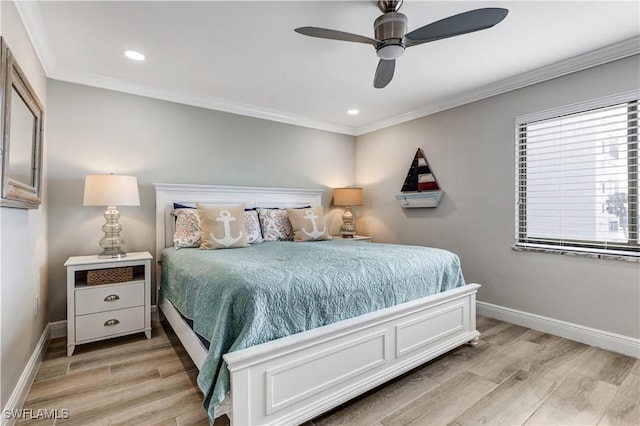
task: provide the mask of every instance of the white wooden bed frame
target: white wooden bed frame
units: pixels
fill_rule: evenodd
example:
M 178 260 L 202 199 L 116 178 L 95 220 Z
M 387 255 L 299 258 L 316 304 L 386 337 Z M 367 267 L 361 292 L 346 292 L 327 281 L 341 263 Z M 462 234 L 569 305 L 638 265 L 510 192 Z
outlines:
M 479 333 L 476 329 L 476 294 L 479 284 L 469 285 L 290 336 L 224 355 L 231 377 L 230 420 L 235 425 L 281 424 L 300 424 L 438 356 L 465 343 L 477 345 Z M 200 202 L 220 204 L 245 203 L 247 207 L 283 207 L 320 206 L 323 190 L 171 184 L 154 184 L 156 192 L 156 236 L 157 288 L 160 288 L 160 253 L 166 247 L 173 246 L 174 219 L 170 215 L 174 203 L 189 203 Z M 158 306 L 198 368 L 202 367 L 206 354 L 206 349 L 170 302 L 160 298 Z

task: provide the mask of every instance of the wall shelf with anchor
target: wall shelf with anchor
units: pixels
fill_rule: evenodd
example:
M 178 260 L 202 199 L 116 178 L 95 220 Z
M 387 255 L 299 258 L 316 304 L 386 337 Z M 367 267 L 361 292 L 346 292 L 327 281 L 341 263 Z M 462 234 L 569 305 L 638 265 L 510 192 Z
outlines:
M 394 197 L 403 208 L 432 208 L 437 207 L 444 193 L 439 187 L 437 181 L 428 164 L 425 156 L 420 148 L 418 148 L 407 175 L 400 194 Z

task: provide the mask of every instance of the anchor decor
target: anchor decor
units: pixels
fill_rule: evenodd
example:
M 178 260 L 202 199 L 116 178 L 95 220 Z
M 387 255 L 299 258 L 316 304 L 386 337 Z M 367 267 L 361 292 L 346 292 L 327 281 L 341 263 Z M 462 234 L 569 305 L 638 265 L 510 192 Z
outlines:
M 223 222 L 224 237 L 220 239 L 216 238 L 214 233 L 210 232 L 211 239 L 215 241 L 219 244 L 228 247 L 238 242 L 242 237 L 243 233 L 244 232 L 240 231 L 238 237 L 232 237 L 231 235 L 230 222 L 236 221 L 236 218 L 232 216 L 229 211 L 224 210 L 219 212 L 219 216 L 215 219 L 217 223 L 218 222 Z
M 440 189 L 436 179 L 421 149 L 418 148 L 410 167 L 400 194 L 395 196 L 400 205 L 404 208 L 420 208 L 437 207 L 442 197 L 443 193 Z
M 307 210 L 305 213 L 305 218 L 311 222 L 312 226 L 312 231 L 308 232 L 303 226 L 302 232 L 314 240 L 321 236 L 323 236 L 326 232 L 326 224 L 322 230 L 318 230 L 316 219 L 320 218 L 311 210 Z

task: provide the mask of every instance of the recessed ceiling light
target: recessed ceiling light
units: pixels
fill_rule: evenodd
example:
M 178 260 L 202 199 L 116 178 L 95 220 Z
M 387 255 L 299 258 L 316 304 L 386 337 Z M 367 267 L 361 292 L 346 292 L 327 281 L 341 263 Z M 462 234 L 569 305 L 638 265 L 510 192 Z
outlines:
M 350 115 L 355 115 L 359 114 L 359 110 L 355 109 L 351 109 L 346 112 Z
M 141 53 L 136 51 L 130 50 L 128 50 L 124 52 L 125 56 L 135 61 L 143 61 L 145 60 L 145 56 Z

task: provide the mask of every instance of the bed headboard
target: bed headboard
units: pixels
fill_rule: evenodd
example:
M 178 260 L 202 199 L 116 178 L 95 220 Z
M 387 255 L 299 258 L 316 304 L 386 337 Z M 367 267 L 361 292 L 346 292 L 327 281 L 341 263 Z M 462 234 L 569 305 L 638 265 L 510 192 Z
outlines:
M 175 184 L 154 183 L 156 198 L 156 261 L 159 262 L 161 251 L 165 248 L 173 245 L 174 219 L 170 214 L 173 210 L 173 203 L 192 204 L 199 202 L 210 204 L 235 204 L 244 203 L 248 209 L 257 207 L 272 208 L 302 207 L 307 206 L 317 207 L 321 206 L 322 189 L 307 189 L 285 188 L 227 186 L 209 185 Z M 157 271 L 158 285 L 160 277 L 159 271 Z

